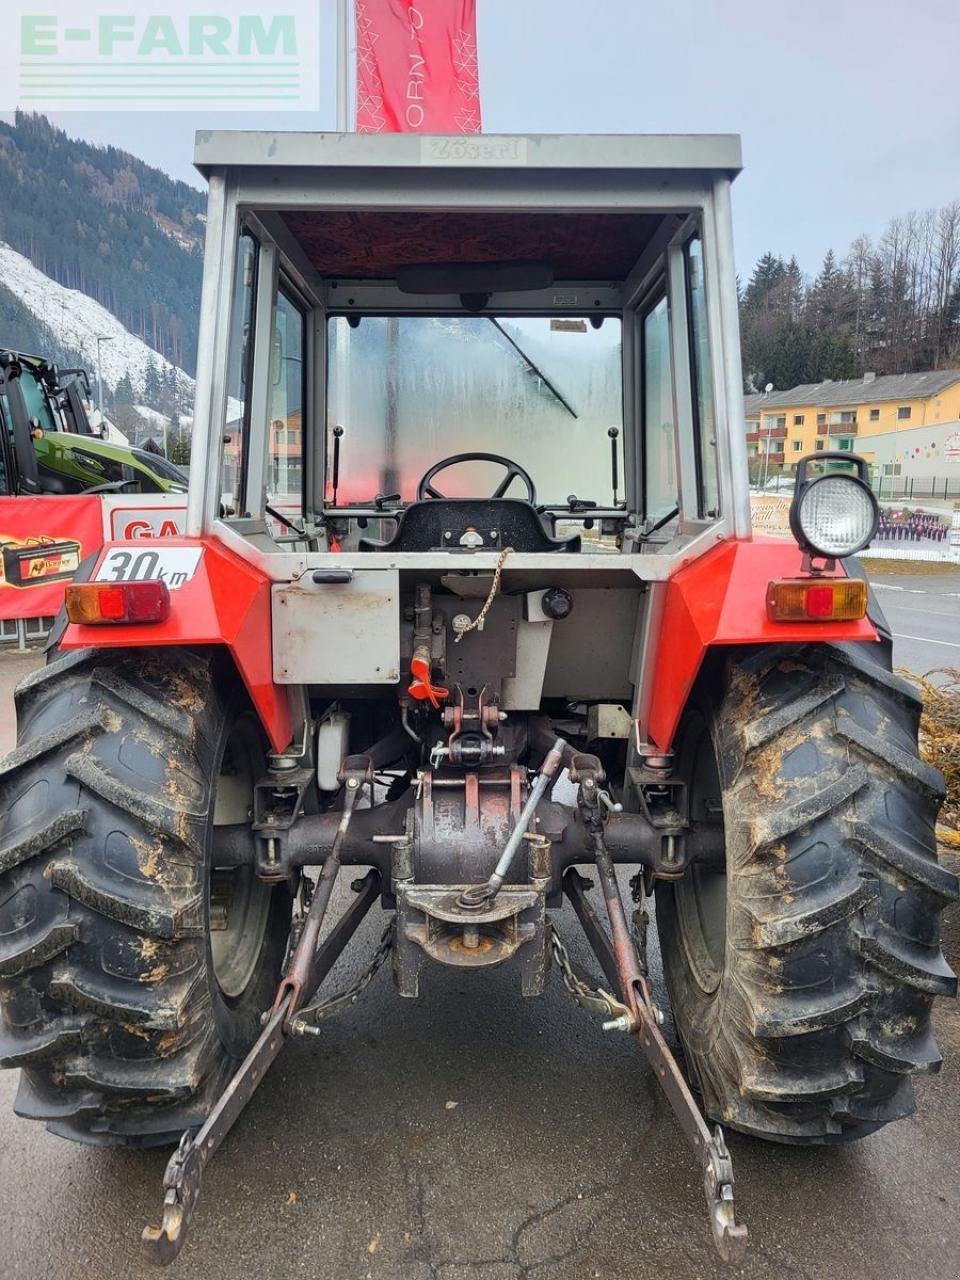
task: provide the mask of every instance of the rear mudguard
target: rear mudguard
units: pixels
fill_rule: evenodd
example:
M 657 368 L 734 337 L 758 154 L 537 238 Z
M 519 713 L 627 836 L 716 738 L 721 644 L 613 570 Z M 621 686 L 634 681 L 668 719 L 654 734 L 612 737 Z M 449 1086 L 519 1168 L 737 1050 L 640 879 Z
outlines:
M 877 630 L 868 618 L 855 622 L 773 622 L 766 615 L 767 584 L 776 579 L 802 577 L 802 555 L 795 543 L 776 539 L 725 542 L 680 570 L 667 584 L 658 641 L 654 646 L 653 670 L 643 672 L 644 681 L 653 681 L 647 729 L 649 738 L 661 751 L 669 750 L 682 712 L 708 651 L 716 646 L 879 641 Z M 829 576 L 847 576 L 841 564 Z
M 274 749 L 282 752 L 291 742 L 293 729 L 287 688 L 273 681 L 270 577 L 213 539 L 169 539 L 156 543 L 111 543 L 104 546 L 91 577 L 112 580 L 116 573 L 144 577 L 163 576 L 171 588 L 171 616 L 165 624 L 129 626 L 67 626 L 60 641 L 61 649 L 222 645 L 229 650 Z M 759 540 L 750 542 L 726 542 L 682 568 L 663 588 L 665 594 L 659 642 L 653 646 L 652 668 L 642 676 L 653 688 L 648 727 L 650 739 L 662 750 L 668 750 L 681 715 L 706 654 L 713 646 L 807 642 L 878 641 L 878 632 L 869 620 L 851 623 L 773 623 L 766 616 L 766 589 L 771 579 L 801 575 L 801 554 L 793 542 Z M 190 549 L 192 556 L 176 555 Z
M 274 750 L 282 751 L 291 744 L 293 729 L 287 688 L 274 683 L 272 663 L 271 582 L 266 574 L 213 539 L 165 539 L 155 542 L 107 543 L 90 577 L 117 581 L 117 573 L 126 577 L 162 577 L 171 589 L 171 615 L 163 624 L 124 626 L 67 626 L 59 643 L 60 649 L 221 645 L 227 648 L 245 685 Z

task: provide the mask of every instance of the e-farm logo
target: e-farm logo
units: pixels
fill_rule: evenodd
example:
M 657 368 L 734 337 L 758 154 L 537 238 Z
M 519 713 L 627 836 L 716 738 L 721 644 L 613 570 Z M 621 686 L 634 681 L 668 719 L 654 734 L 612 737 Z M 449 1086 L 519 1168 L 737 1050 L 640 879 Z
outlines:
M 148 4 L 125 0 L 14 0 L 5 16 L 5 28 L 12 37 L 0 43 L 0 110 L 139 110 L 318 111 L 320 103 L 319 0 L 279 0 L 271 5 L 249 0 L 169 0 Z

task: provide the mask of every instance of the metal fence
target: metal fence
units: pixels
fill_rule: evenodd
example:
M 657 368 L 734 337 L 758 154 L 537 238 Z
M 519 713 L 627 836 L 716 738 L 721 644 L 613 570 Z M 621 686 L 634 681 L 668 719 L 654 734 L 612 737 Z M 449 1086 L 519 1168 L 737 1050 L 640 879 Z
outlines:
M 870 467 L 872 488 L 879 498 L 885 501 L 937 500 L 942 501 L 960 500 L 960 474 L 918 476 L 881 474 L 877 465 Z M 748 472 L 750 485 L 755 488 L 765 488 L 769 491 L 780 492 L 791 492 L 796 468 L 789 463 L 765 465 L 762 457 L 753 456 L 748 459 Z
M 945 500 L 960 499 L 960 476 L 917 476 L 873 475 L 873 488 L 879 498 L 886 500 L 900 500 L 907 501 L 925 499 Z
M 960 565 L 960 503 L 955 510 L 940 517 L 919 516 L 900 523 L 885 517 L 874 541 L 864 554 L 877 559 L 934 562 Z M 790 539 L 789 518 L 790 496 L 755 492 L 751 497 L 751 510 L 754 533 L 759 536 Z
M 55 619 L 51 617 L 39 617 L 35 618 L 11 619 L 0 620 L 0 647 L 11 646 L 24 650 L 28 645 L 35 645 L 45 640 L 53 626 Z

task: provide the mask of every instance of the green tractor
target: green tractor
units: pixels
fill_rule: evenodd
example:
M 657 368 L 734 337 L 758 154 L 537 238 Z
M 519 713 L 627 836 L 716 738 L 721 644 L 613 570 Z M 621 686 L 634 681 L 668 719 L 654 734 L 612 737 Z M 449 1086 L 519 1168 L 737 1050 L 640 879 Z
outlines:
M 91 391 L 85 370 L 62 370 L 42 358 L 9 351 L 0 351 L 0 496 L 116 493 L 187 493 L 187 475 L 161 455 L 104 441 L 91 426 L 81 390 Z

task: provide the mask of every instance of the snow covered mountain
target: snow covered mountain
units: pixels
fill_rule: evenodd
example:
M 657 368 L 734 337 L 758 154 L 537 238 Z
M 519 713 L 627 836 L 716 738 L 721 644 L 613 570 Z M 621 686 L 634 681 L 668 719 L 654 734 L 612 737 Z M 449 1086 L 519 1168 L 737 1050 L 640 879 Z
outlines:
M 36 269 L 66 289 L 78 290 L 103 306 L 129 331 L 178 367 L 193 375 L 199 323 L 205 193 L 178 181 L 115 147 L 98 147 L 56 128 L 42 115 L 17 112 L 13 123 L 0 119 L 0 241 L 28 259 Z M 0 342 L 28 351 L 50 341 L 42 326 L 51 318 L 27 308 L 0 274 Z M 61 362 L 68 353 L 51 353 Z
M 113 391 L 126 374 L 137 397 L 143 397 L 151 367 L 163 382 L 175 381 L 178 394 L 189 404 L 194 395 L 194 380 L 129 331 L 104 307 L 84 293 L 63 287 L 39 270 L 25 257 L 0 241 L 0 278 L 11 293 L 49 330 L 64 349 L 77 353 L 84 367 L 95 377 L 97 372 L 97 337 L 109 339 L 100 343 L 100 358 L 105 386 Z M 0 345 L 14 345 L 5 334 L 0 333 Z

